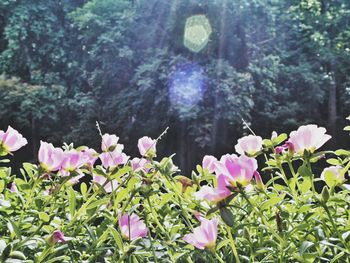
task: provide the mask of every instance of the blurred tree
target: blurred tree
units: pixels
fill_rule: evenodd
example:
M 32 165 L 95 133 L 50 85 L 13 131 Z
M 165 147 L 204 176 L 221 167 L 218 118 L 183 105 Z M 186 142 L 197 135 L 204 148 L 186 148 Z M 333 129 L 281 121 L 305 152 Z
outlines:
M 2 0 L 0 4 L 0 71 L 8 76 L 2 78 L 0 88 L 3 100 L 0 126 L 12 124 L 28 131 L 34 146 L 40 137 L 55 142 L 69 141 L 98 147 L 99 143 L 94 121 L 99 121 L 104 132 L 118 133 L 125 144 L 132 145 L 127 149 L 130 154 L 136 153 L 136 139 L 143 135 L 157 136 L 169 125 L 170 129 L 160 151 L 165 154 L 177 152 L 181 168 L 188 172 L 204 153 L 220 154 L 232 151 L 236 138 L 242 135 L 242 118 L 252 125 L 253 129 L 263 136 L 269 136 L 272 128 L 285 131 L 295 129 L 298 125 L 312 122 L 321 125 L 328 125 L 332 132 L 348 112 L 350 93 L 349 25 L 350 3 L 345 0 L 241 0 L 237 1 L 219 0 L 208 1 L 190 0 L 167 1 L 159 0 L 74 0 L 70 1 L 42 0 Z M 207 45 L 197 52 L 190 51 L 184 44 L 184 35 L 186 20 L 193 15 L 203 15 L 208 19 L 212 31 Z

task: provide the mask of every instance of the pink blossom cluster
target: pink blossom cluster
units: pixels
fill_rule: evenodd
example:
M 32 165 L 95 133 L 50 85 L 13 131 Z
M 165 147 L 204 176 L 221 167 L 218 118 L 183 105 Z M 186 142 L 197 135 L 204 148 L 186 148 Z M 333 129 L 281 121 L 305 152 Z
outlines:
M 215 203 L 219 202 L 228 197 L 231 193 L 230 189 L 239 187 L 245 187 L 249 185 L 251 181 L 254 176 L 258 176 L 260 179 L 260 175 L 256 172 L 258 167 L 257 162 L 254 158 L 244 155 L 238 156 L 234 154 L 227 154 L 223 156 L 218 160 L 213 156 L 205 156 L 202 163 L 203 169 L 207 170 L 212 173 L 216 174 L 217 183 L 217 187 L 203 186 L 199 191 L 194 194 L 197 199 L 201 200 L 205 199 Z
M 326 134 L 326 129 L 313 124 L 301 126 L 295 131 L 291 131 L 289 138 L 283 146 L 278 146 L 274 149 L 276 154 L 281 154 L 287 150 L 290 154 L 295 155 L 293 154 L 303 155 L 305 151 L 312 153 L 324 145 L 327 141 L 331 139 L 330 135 Z
M 105 133 L 102 137 L 101 148 L 102 154 L 97 153 L 93 148 L 81 147 L 77 149 L 63 149 L 59 147 L 55 147 L 50 143 L 41 141 L 38 157 L 41 168 L 48 174 L 54 172 L 63 177 L 71 176 L 70 181 L 76 184 L 83 175 L 82 168 L 92 169 L 97 159 L 100 159 L 103 169 L 112 170 L 129 163 L 133 172 L 140 172 L 147 173 L 151 168 L 151 159 L 156 156 L 156 145 L 157 141 L 146 136 L 139 139 L 138 146 L 141 158 L 136 157 L 132 159 L 123 152 L 125 146 L 119 143 L 119 137 Z M 207 155 L 203 158 L 202 166 L 205 173 L 215 174 L 215 187 L 204 185 L 194 195 L 197 200 L 207 200 L 214 203 L 218 203 L 230 196 L 233 191 L 237 191 L 243 187 L 249 187 L 253 178 L 257 187 L 262 190 L 264 186 L 258 170 L 257 160 L 253 158 L 263 152 L 263 139 L 259 136 L 250 135 L 240 138 L 235 146 L 235 150 L 240 155 L 232 154 L 224 154 L 219 160 L 213 156 Z M 312 153 L 318 149 L 332 137 L 326 134 L 326 129 L 313 125 L 300 126 L 296 131 L 291 132 L 289 138 L 285 144 L 275 148 L 275 154 L 283 154 L 286 150 L 290 154 L 303 155 L 305 151 Z M 219 220 L 215 217 L 209 220 L 197 214 L 200 225 L 192 230 L 194 232 L 184 235 L 183 240 L 199 249 L 214 249 L 217 237 Z M 147 236 L 149 230 L 141 218 L 135 212 L 129 215 L 125 213 L 118 216 L 119 227 L 123 237 L 130 241 Z M 10 153 L 19 149 L 27 144 L 27 140 L 17 131 L 9 126 L 6 132 L 0 130 L 0 152 Z M 344 180 L 344 174 L 341 166 L 333 166 L 325 169 L 320 178 L 329 183 L 330 178 L 334 181 L 334 185 L 341 184 Z M 105 192 L 110 193 L 117 189 L 119 185 L 116 179 L 111 180 L 101 175 L 93 174 L 93 183 L 102 186 Z M 69 240 L 61 231 L 55 230 L 50 238 L 50 243 L 65 242 Z M 10 189 L 14 194 L 19 191 L 13 182 Z M 276 138 L 278 134 L 274 133 L 272 140 Z

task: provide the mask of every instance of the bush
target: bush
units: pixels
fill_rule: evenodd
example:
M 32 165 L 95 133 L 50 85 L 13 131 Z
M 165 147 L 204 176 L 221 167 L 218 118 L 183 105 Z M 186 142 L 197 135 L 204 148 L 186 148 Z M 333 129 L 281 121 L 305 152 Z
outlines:
M 190 178 L 181 175 L 172 161 L 172 156 L 158 159 L 156 146 L 163 134 L 156 139 L 145 137 L 139 139 L 138 146 L 141 156 L 132 159 L 123 152 L 124 147 L 116 135 L 102 134 L 101 154 L 84 146 L 76 147 L 72 144 L 59 148 L 42 141 L 38 155 L 39 164 L 24 163 L 20 175 L 14 175 L 9 167 L 0 167 L 0 248 L 1 262 L 225 262 L 346 262 L 350 253 L 350 239 L 349 186 L 344 182 L 350 166 L 350 152 L 345 150 L 329 151 L 317 151 L 332 137 L 326 134 L 326 130 L 315 125 L 305 125 L 288 135 L 273 133 L 271 138 L 263 140 L 260 136 L 250 135 L 239 139 L 235 149 L 239 155 L 229 154 L 222 156 L 219 161 L 213 156 L 205 156 L 202 165 L 198 165 Z M 10 126 L 6 131 L 0 131 L 0 154 L 5 157 L 28 143 L 26 139 Z M 314 168 L 321 159 L 332 165 L 318 174 Z M 322 191 L 317 191 L 316 183 L 323 186 Z M 258 161 L 264 160 L 264 165 L 258 168 Z M 1 163 L 5 164 L 9 161 L 2 158 Z

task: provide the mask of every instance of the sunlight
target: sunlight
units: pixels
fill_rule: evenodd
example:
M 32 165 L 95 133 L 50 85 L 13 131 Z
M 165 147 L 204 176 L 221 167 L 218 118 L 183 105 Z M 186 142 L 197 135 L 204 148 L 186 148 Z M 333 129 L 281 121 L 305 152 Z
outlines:
M 202 50 L 207 44 L 209 40 L 209 38 L 212 32 L 212 29 L 209 21 L 205 15 L 195 15 L 188 18 L 187 18 L 185 26 L 184 37 L 184 45 L 190 50 L 194 52 L 198 52 Z
M 169 93 L 169 97 L 171 104 L 176 110 L 181 111 L 187 110 L 187 109 L 197 105 L 202 98 L 203 94 L 206 89 L 206 79 L 203 70 L 199 65 L 195 64 L 186 64 L 178 67 L 176 71 L 172 75 L 170 80 Z

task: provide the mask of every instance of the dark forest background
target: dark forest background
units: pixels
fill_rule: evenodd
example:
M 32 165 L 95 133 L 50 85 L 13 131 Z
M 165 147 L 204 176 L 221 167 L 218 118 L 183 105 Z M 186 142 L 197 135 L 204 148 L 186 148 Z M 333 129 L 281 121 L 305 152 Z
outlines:
M 150 0 L 0 0 L 0 126 L 3 130 L 9 124 L 24 133 L 30 144 L 18 153 L 23 160 L 35 160 L 40 138 L 58 145 L 64 142 L 87 145 L 99 150 L 100 139 L 94 122 L 99 121 L 103 132 L 114 133 L 120 136 L 128 154 L 137 154 L 137 139 L 145 134 L 155 138 L 169 125 L 169 130 L 158 146 L 160 155 L 175 153 L 177 164 L 187 173 L 200 161 L 204 154 L 218 155 L 232 151 L 236 140 L 248 131 L 243 128 L 242 117 L 248 122 L 256 133 L 264 137 L 270 137 L 272 131 L 289 132 L 302 124 L 313 123 L 327 127 L 329 133 L 337 137 L 330 146 L 344 148 L 349 145 L 348 135 L 341 130 L 349 113 L 350 90 L 350 1 L 342 0 Z M 179 67 L 186 68 L 199 67 L 205 87 L 200 101 L 192 107 L 176 107 L 170 101 L 169 86 Z M 193 52 L 184 46 L 184 31 L 186 18 L 202 13 L 209 19 L 212 29 L 208 44 L 200 52 Z

